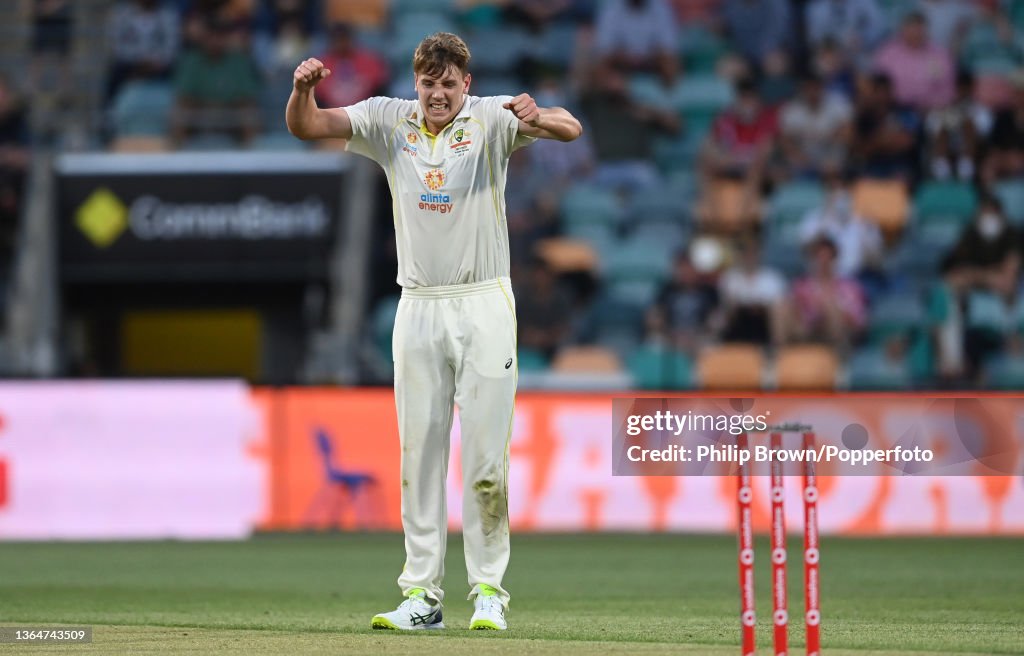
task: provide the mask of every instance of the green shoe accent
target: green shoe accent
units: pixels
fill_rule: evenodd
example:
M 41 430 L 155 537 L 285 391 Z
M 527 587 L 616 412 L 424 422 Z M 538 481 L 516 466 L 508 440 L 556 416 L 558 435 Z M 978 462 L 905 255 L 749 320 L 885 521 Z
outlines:
M 502 630 L 493 621 L 489 620 L 476 620 L 471 624 L 470 629 L 473 630 Z
M 485 584 L 479 584 L 479 594 L 482 596 L 492 596 L 497 595 L 498 590 L 489 585 Z
M 387 618 L 378 615 L 374 617 L 371 622 L 371 628 L 374 629 L 399 630 L 399 627 L 397 626 Z
M 412 598 L 410 597 L 418 596 L 426 599 L 426 593 L 425 589 L 421 588 L 412 588 L 406 596 Z

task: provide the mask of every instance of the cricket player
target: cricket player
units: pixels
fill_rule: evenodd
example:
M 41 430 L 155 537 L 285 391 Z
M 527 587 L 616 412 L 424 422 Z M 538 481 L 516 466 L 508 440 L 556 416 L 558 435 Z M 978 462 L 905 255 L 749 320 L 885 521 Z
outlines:
M 581 124 L 563 108 L 539 108 L 531 96 L 471 97 L 470 52 L 461 37 L 441 32 L 423 39 L 413 55 L 416 100 L 375 97 L 344 108 L 318 109 L 313 88 L 331 73 L 315 58 L 298 65 L 285 115 L 290 132 L 301 139 L 340 138 L 348 140 L 347 149 L 375 160 L 385 170 L 391 191 L 398 253 L 398 284 L 403 288 L 393 338 L 396 404 L 401 446 L 401 505 L 407 558 L 398 582 L 405 599 L 396 610 L 372 617 L 373 629 L 443 629 L 442 609 L 447 520 L 445 493 L 453 403 L 459 405 L 461 425 L 465 556 L 475 610 L 469 628 L 505 630 L 509 594 L 501 583 L 509 560 L 507 469 L 517 371 L 515 303 L 510 284 L 509 245 L 504 196 L 508 158 L 514 150 L 539 138 L 570 141 L 581 135 Z

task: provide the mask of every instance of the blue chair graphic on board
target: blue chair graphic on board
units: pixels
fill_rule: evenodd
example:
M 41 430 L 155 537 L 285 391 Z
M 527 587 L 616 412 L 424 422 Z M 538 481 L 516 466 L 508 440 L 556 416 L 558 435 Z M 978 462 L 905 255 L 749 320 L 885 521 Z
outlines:
M 314 433 L 315 442 L 322 464 L 322 485 L 307 509 L 304 524 L 310 528 L 325 528 L 342 529 L 346 513 L 352 516 L 348 526 L 358 529 L 374 528 L 381 517 L 376 478 L 371 472 L 344 469 L 338 464 L 331 436 L 324 428 L 315 428 Z

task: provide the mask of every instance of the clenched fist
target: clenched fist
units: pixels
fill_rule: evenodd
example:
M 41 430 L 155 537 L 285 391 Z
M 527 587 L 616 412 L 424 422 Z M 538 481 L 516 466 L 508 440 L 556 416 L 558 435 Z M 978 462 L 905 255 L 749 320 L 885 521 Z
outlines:
M 528 93 L 522 93 L 503 105 L 504 109 L 509 109 L 519 120 L 535 127 L 540 118 L 540 112 L 534 99 Z
M 331 74 L 330 70 L 325 68 L 322 62 L 314 58 L 310 58 L 299 64 L 294 73 L 293 80 L 294 88 L 300 92 L 307 92 L 315 87 L 319 82 L 327 77 Z

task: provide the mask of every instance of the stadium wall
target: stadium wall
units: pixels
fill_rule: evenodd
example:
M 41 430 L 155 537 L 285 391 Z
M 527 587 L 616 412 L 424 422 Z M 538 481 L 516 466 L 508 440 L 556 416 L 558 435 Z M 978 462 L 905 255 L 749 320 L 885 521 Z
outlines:
M 237 539 L 258 531 L 351 530 L 399 530 L 399 448 L 392 392 L 387 389 L 296 388 L 252 388 L 235 381 L 0 383 L 0 539 Z M 630 531 L 727 532 L 735 527 L 734 480 L 729 476 L 635 477 L 611 476 L 612 395 L 520 393 L 510 445 L 510 509 L 513 531 Z M 828 476 L 821 478 L 821 529 L 823 533 L 850 535 L 1024 535 L 1024 486 L 1019 476 Z M 453 430 L 448 487 L 449 525 L 455 531 L 461 526 L 458 420 Z M 766 531 L 769 514 L 768 479 L 759 476 L 755 498 L 755 527 Z M 790 531 L 803 528 L 796 497 L 786 504 Z M 1021 445 L 1021 420 L 1007 422 L 1015 445 Z M 329 469 L 320 446 L 331 446 Z M 866 425 L 884 418 L 864 417 Z M 787 493 L 799 495 L 796 483 Z

